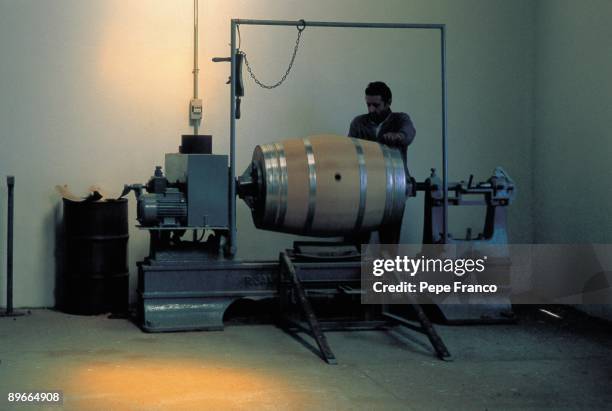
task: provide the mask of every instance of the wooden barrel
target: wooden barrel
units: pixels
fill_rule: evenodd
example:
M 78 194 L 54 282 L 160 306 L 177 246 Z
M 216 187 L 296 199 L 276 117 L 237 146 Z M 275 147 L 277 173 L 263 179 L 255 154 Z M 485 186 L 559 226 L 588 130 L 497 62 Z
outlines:
M 382 224 L 401 224 L 406 196 L 406 174 L 400 151 L 374 142 L 335 135 L 321 135 L 300 139 L 289 139 L 274 143 L 257 146 L 253 154 L 253 162 L 258 171 L 260 183 L 259 198 L 253 210 L 253 217 L 258 228 L 312 236 L 337 236 L 377 230 Z

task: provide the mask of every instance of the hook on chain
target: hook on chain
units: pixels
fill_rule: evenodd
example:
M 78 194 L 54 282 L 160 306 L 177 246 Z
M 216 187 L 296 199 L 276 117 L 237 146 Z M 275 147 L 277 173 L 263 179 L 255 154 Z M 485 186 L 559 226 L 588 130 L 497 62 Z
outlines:
M 298 32 L 302 33 L 301 32 L 306 28 L 306 23 L 304 19 L 300 19 L 298 22 L 297 27 Z

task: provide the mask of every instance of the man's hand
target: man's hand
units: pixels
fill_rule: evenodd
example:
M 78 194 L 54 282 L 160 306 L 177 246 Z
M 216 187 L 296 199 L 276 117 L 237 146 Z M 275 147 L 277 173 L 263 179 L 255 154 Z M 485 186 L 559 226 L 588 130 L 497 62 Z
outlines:
M 387 145 L 392 146 L 400 146 L 404 142 L 405 138 L 403 134 L 398 132 L 387 132 L 389 133 L 385 133 L 382 137 L 382 142 Z

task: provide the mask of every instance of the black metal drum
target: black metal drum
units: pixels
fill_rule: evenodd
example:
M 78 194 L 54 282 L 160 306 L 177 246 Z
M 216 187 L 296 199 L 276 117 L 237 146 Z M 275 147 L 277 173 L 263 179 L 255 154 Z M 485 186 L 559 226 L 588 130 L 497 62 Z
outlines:
M 65 257 L 64 262 L 64 300 L 59 306 L 68 312 L 78 314 L 98 314 L 108 312 L 118 314 L 127 313 L 129 297 L 129 273 L 127 261 L 128 225 L 127 199 L 96 201 L 74 201 L 64 198 Z

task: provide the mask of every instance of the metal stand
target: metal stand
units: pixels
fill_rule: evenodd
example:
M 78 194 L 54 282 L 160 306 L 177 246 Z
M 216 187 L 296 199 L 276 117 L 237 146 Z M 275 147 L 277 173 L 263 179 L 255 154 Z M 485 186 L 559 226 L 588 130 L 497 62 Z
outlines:
M 7 287 L 6 310 L 4 313 L 0 313 L 0 317 L 15 317 L 24 315 L 23 312 L 14 311 L 13 306 L 13 237 L 14 215 L 14 184 L 15 180 L 14 176 L 7 176 L 8 196 L 7 232 Z
M 360 262 L 352 263 L 353 276 L 328 274 L 331 280 L 314 282 L 309 280 L 308 271 L 324 271 L 323 263 L 312 262 L 295 264 L 288 252 L 280 252 L 279 291 L 279 305 L 280 325 L 285 331 L 293 334 L 293 330 L 300 330 L 310 335 L 315 341 L 319 349 L 320 357 L 329 364 L 337 364 L 336 358 L 328 343 L 323 331 L 373 330 L 382 329 L 391 326 L 400 325 L 423 333 L 428 337 L 439 359 L 449 359 L 451 355 L 421 307 L 417 304 L 410 304 L 415 310 L 421 327 L 417 327 L 403 317 L 390 313 L 383 306 L 382 315 L 385 320 L 372 320 L 340 322 L 336 321 L 328 321 L 320 322 L 315 314 L 307 294 L 321 293 L 334 294 L 362 294 L 363 290 L 351 287 L 360 283 Z M 312 283 L 313 287 L 326 287 L 327 290 L 308 289 L 304 286 L 299 270 L 305 271 L 306 283 Z M 298 306 L 300 313 L 293 312 L 289 308 L 292 302 Z M 339 263 L 326 263 L 329 267 L 326 271 L 334 270 L 333 265 Z M 300 321 L 298 314 L 302 314 L 306 321 Z
M 415 303 L 410 303 L 411 307 L 415 310 L 418 320 L 421 326 L 421 328 L 416 327 L 404 318 L 391 313 L 383 309 L 383 316 L 395 322 L 399 325 L 402 325 L 417 331 L 421 332 L 427 336 L 437 355 L 442 360 L 451 360 L 451 355 L 440 336 L 437 333 L 429 319 L 420 305 Z
M 316 27 L 333 28 L 395 29 L 426 30 L 440 31 L 440 71 L 441 95 L 442 163 L 442 191 L 444 195 L 442 199 L 442 234 L 443 242 L 446 242 L 448 231 L 448 177 L 447 134 L 447 91 L 446 68 L 446 24 L 398 23 L 373 23 L 349 22 L 297 21 L 269 20 L 237 19 L 232 19 L 230 37 L 230 57 L 223 59 L 217 58 L 213 61 L 231 61 L 230 92 L 230 159 L 229 222 L 228 244 L 226 251 L 229 255 L 234 255 L 237 249 L 236 226 L 236 176 L 235 169 L 236 125 L 237 113 L 239 109 L 240 96 L 237 95 L 238 88 L 238 76 L 235 75 L 238 63 L 239 56 L 236 52 L 237 48 L 237 28 L 241 25 L 264 26 L 284 26 L 295 27 L 302 26 L 308 28 Z
M 285 252 L 281 252 L 280 256 L 281 270 L 281 284 L 284 273 L 287 276 L 291 283 L 292 288 L 296 294 L 299 306 L 307 320 L 310 330 L 311 335 L 315 340 L 320 350 L 323 359 L 329 364 L 336 365 L 337 361 L 333 353 L 330 348 L 326 338 L 313 311 L 310 303 L 299 279 L 297 275 L 293 264 Z M 287 302 L 286 293 L 281 293 L 280 300 L 281 316 L 286 312 L 284 308 Z M 302 329 L 307 330 L 302 324 L 297 321 L 292 319 L 288 316 L 284 316 L 283 320 Z
M 486 215 L 482 232 L 473 237 L 471 228 L 467 229 L 466 238 L 455 238 L 449 232 L 445 242 L 442 235 L 443 227 L 443 202 L 444 194 L 441 188 L 441 181 L 433 169 L 430 177 L 423 183 L 416 183 L 416 191 L 424 191 L 424 211 L 423 244 L 446 244 L 469 245 L 474 249 L 495 245 L 500 252 L 505 249 L 503 255 L 489 256 L 488 265 L 495 266 L 509 274 L 511 265 L 508 250 L 502 246 L 508 244 L 507 209 L 514 196 L 515 188 L 514 182 L 503 169 L 498 167 L 487 181 L 474 184 L 472 175 L 467 182 L 449 183 L 449 191 L 455 194 L 447 197 L 448 205 L 453 207 L 472 206 L 486 207 Z M 491 296 L 482 304 L 471 303 L 467 304 L 438 304 L 439 309 L 448 324 L 476 324 L 511 323 L 515 321 L 510 299 L 506 297 Z

